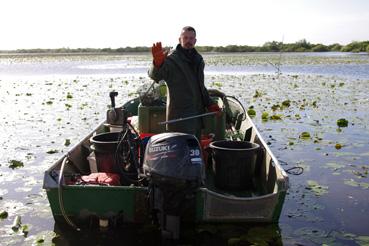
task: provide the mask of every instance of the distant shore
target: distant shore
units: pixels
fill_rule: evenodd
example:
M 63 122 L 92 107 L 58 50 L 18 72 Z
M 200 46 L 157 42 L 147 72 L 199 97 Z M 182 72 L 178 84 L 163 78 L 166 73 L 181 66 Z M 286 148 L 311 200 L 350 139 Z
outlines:
M 196 49 L 200 52 L 327 52 L 331 51 L 340 52 L 369 52 L 369 41 L 355 41 L 345 45 L 338 44 L 338 43 L 329 45 L 319 44 L 312 44 L 304 39 L 293 43 L 286 44 L 281 42 L 274 41 L 268 42 L 261 46 L 236 45 L 220 46 L 197 46 Z M 137 53 L 150 52 L 151 48 L 152 47 L 139 46 L 135 47 L 130 47 L 111 49 L 113 48 L 78 48 L 74 49 L 70 48 L 46 49 L 28 49 L 6 50 L 0 50 L 0 54 L 40 54 L 38 55 L 47 54 L 61 54 L 59 55 L 73 54 L 77 55 L 88 54 L 94 55 L 107 54 Z

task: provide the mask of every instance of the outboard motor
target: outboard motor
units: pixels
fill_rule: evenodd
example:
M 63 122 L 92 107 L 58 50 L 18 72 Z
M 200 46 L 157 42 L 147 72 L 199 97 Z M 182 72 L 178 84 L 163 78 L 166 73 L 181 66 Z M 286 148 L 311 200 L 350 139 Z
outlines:
M 160 223 L 162 234 L 165 238 L 174 239 L 179 239 L 180 225 L 181 221 L 194 219 L 196 206 L 196 190 L 203 184 L 204 172 L 204 166 L 199 143 L 195 136 L 188 134 L 173 132 L 175 133 L 164 133 L 152 136 L 146 146 L 144 162 L 143 168 L 149 182 L 149 193 L 150 207 L 154 221 Z

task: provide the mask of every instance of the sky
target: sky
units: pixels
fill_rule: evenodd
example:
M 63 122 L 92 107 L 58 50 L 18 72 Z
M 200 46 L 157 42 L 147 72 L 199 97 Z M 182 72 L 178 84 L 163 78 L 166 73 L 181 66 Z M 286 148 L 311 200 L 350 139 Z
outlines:
M 153 42 L 161 41 L 164 46 L 175 46 L 178 42 L 178 38 L 182 27 L 189 25 L 194 27 L 197 32 L 197 45 L 225 46 L 230 45 L 252 45 L 261 46 L 266 42 L 275 40 L 286 43 L 291 43 L 304 39 L 311 43 L 320 43 L 327 44 L 339 43 L 344 45 L 354 41 L 362 41 L 369 40 L 369 0 L 221 0 L 186 0 L 180 1 L 170 0 L 37 0 L 0 0 L 0 50 L 6 50 L 40 48 L 111 48 L 143 46 L 151 46 Z

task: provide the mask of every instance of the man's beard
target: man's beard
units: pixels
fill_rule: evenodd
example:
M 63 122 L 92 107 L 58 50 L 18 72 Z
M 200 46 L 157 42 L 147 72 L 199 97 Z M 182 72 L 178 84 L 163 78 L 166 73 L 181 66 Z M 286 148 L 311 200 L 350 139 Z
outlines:
M 195 46 L 190 43 L 185 43 L 184 48 L 187 49 L 191 49 Z

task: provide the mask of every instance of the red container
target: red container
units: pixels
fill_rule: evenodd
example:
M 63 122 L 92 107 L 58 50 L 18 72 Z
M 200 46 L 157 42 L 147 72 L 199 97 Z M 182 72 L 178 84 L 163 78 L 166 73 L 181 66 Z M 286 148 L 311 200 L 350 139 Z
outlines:
M 119 186 L 120 184 L 120 178 L 118 174 L 101 172 L 99 173 L 92 173 L 89 175 L 81 176 L 81 180 L 86 183 L 89 184 L 102 185 L 115 186 Z
M 200 141 L 203 157 L 204 162 L 207 168 L 208 158 L 209 153 L 208 150 L 209 146 L 212 141 L 213 143 L 214 138 L 214 134 L 210 134 L 208 135 L 202 135 L 201 137 L 201 141 Z
M 113 173 L 119 173 L 119 169 L 115 162 L 121 163 L 121 160 L 116 160 L 116 155 L 120 133 L 121 132 L 109 132 L 107 133 L 102 133 L 91 137 L 90 142 L 92 143 L 91 148 L 95 152 L 97 168 L 98 172 Z
M 147 137 L 150 137 L 156 134 L 152 133 L 140 133 L 139 135 L 141 140 L 142 139 L 143 139 Z

